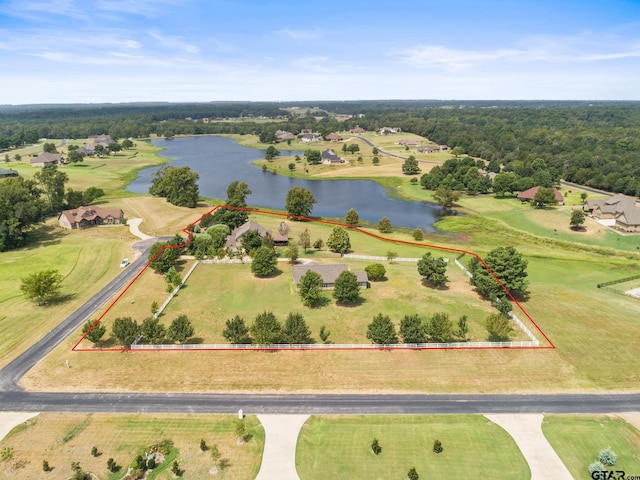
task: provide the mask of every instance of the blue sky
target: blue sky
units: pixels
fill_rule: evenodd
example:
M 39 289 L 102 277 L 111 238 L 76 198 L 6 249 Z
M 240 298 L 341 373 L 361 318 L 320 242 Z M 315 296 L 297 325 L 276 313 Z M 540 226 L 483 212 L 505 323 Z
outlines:
M 543 99 L 640 100 L 640 0 L 534 0 L 395 0 L 299 2 L 276 0 L 0 0 L 0 104 L 242 100 L 269 101 L 384 99 Z

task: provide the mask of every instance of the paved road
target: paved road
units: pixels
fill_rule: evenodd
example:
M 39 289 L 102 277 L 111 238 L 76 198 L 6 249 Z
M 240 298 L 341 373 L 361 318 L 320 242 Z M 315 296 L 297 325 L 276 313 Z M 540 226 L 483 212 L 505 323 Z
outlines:
M 0 392 L 0 411 L 114 412 L 157 413 L 235 413 L 242 408 L 246 414 L 280 413 L 285 414 L 380 414 L 527 413 L 611 413 L 640 411 L 640 394 L 545 394 L 467 395 L 353 395 L 330 394 L 316 395 L 283 394 L 277 395 L 255 394 L 157 394 L 135 393 L 126 394 L 112 393 L 46 393 L 15 391 Z
M 403 156 L 389 152 L 383 150 L 368 139 L 364 137 L 359 136 L 357 137 L 363 141 L 373 148 L 377 148 L 380 153 L 403 160 L 405 160 L 408 158 Z M 418 160 L 419 163 L 426 163 L 440 165 L 443 163 L 441 162 L 432 161 L 424 160 Z
M 90 299 L 70 316 L 0 371 L 0 391 L 19 390 L 18 382 L 29 370 L 68 337 L 99 309 L 103 305 L 117 293 L 137 275 L 147 263 L 147 252 L 153 243 L 170 238 L 156 238 L 138 242 L 132 247 L 140 253 L 139 257 L 134 261 L 104 288 Z

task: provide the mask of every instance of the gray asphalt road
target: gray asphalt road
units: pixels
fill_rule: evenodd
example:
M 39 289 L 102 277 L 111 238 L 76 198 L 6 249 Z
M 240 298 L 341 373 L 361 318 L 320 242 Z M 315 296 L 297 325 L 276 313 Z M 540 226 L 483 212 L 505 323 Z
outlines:
M 285 414 L 429 414 L 520 413 L 608 413 L 640 411 L 640 394 L 605 394 L 601 395 L 577 394 L 453 395 L 298 395 L 294 394 L 272 395 L 250 394 L 167 394 L 61 393 L 43 393 L 13 391 L 0 393 L 0 410 L 11 411 L 105 412 L 162 413 L 234 413 L 241 409 L 250 414 L 278 413 Z
M 166 240 L 171 237 L 166 238 L 145 240 L 137 243 L 132 247 L 141 253 L 140 257 L 134 261 L 117 276 L 104 288 L 61 323 L 0 371 L 0 391 L 19 390 L 18 383 L 21 378 L 36 364 L 70 335 L 103 305 L 130 282 L 144 267 L 147 262 L 147 254 L 151 245 L 159 240 Z

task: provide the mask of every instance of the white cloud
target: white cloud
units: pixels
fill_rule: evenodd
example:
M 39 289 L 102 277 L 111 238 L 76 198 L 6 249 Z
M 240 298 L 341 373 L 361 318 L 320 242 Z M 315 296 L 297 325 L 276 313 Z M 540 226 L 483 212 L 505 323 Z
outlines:
M 152 37 L 159 44 L 170 49 L 177 50 L 189 54 L 196 54 L 200 52 L 200 48 L 193 44 L 186 42 L 182 37 L 176 36 L 166 35 L 156 30 L 148 31 L 148 35 Z
M 330 58 L 325 56 L 309 56 L 292 60 L 291 64 L 303 71 L 311 71 L 323 73 L 330 73 L 336 70 L 335 65 L 329 63 Z
M 318 28 L 306 29 L 293 29 L 285 28 L 277 31 L 276 33 L 281 36 L 296 40 L 314 40 L 318 39 L 322 36 L 322 32 Z

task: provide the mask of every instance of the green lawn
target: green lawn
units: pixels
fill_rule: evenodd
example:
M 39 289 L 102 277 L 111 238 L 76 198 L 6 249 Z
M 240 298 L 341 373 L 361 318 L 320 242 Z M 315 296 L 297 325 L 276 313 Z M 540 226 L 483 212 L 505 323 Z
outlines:
M 640 431 L 619 417 L 613 416 L 561 415 L 545 415 L 542 427 L 544 435 L 562 460 L 576 480 L 589 479 L 588 466 L 596 460 L 600 451 L 609 447 L 617 454 L 618 458 L 615 466 L 607 467 L 607 470 L 624 470 L 627 476 L 640 475 Z
M 400 416 L 335 416 L 311 417 L 302 429 L 298 441 L 296 452 L 296 463 L 299 476 L 302 480 L 359 478 L 366 479 L 404 479 L 410 467 L 415 467 L 421 479 L 438 478 L 466 478 L 525 479 L 530 478 L 529 467 L 512 438 L 501 428 L 481 416 L 464 415 Z M 372 438 L 378 438 L 382 451 L 377 457 L 371 452 Z M 434 440 L 440 440 L 444 451 L 438 455 L 432 452 Z
M 0 442 L 0 449 L 13 448 L 13 458 L 7 462 L 0 462 L 0 478 L 4 480 L 32 478 L 45 478 L 51 480 L 65 480 L 72 476 L 71 463 L 77 461 L 85 471 L 93 472 L 101 479 L 120 480 L 136 456 L 143 452 L 144 448 L 166 439 L 173 441 L 177 451 L 175 457 L 184 473 L 184 478 L 210 478 L 213 462 L 209 451 L 202 452 L 199 446 L 202 439 L 210 446 L 217 445 L 222 457 L 228 459 L 228 467 L 218 472 L 215 477 L 221 479 L 253 479 L 257 474 L 261 463 L 265 439 L 264 430 L 255 416 L 249 416 L 244 419 L 250 439 L 244 445 L 237 445 L 234 433 L 236 417 L 228 415 L 196 415 L 43 413 L 17 427 Z M 170 464 L 158 466 L 152 478 L 163 480 L 176 478 L 171 472 Z M 117 464 L 122 467 L 118 474 L 109 474 L 106 465 L 108 458 L 113 458 Z M 47 460 L 53 470 L 45 474 L 42 470 L 42 460 Z M 93 445 L 101 454 L 95 457 L 90 454 Z

